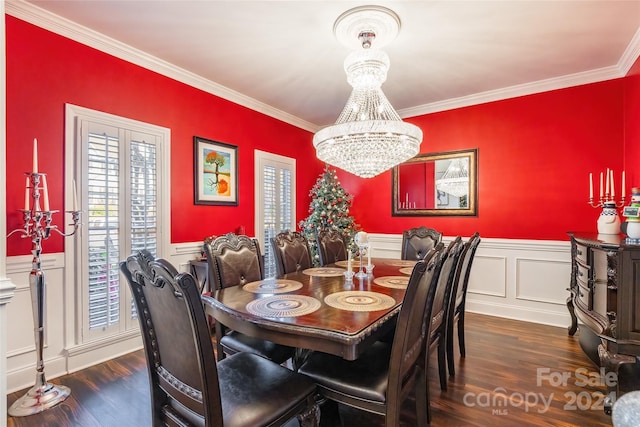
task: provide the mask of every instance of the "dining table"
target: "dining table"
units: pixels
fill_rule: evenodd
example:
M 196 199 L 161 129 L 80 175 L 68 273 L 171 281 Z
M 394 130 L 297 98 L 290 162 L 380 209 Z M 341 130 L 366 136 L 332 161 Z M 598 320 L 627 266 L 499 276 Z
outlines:
M 341 261 L 334 264 L 302 270 L 275 277 L 217 290 L 202 296 L 205 311 L 226 327 L 241 333 L 298 349 L 301 353 L 311 351 L 319 351 L 339 356 L 347 360 L 355 360 L 373 343 L 394 329 L 396 320 L 415 261 L 383 258 L 372 258 L 369 262 L 365 259 L 362 264 L 374 266 L 368 269 L 361 268 L 359 260 Z M 350 264 L 354 276 L 345 275 Z

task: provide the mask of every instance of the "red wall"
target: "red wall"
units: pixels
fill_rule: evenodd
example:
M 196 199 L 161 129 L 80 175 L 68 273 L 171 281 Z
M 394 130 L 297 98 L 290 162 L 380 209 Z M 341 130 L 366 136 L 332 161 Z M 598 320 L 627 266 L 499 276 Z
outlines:
M 627 172 L 629 185 L 629 189 L 633 186 L 640 187 L 640 58 L 638 58 L 625 79 L 624 102 L 624 154 L 625 168 Z
M 171 239 L 172 243 L 199 241 L 208 235 L 225 233 L 243 224 L 248 234 L 254 233 L 254 173 L 253 150 L 258 149 L 297 158 L 297 199 L 303 202 L 297 205 L 298 221 L 307 215 L 309 190 L 324 166 L 316 160 L 311 133 L 240 106 L 32 25 L 6 15 L 7 88 L 7 230 L 22 226 L 21 216 L 16 210 L 22 208 L 24 199 L 24 172 L 31 170 L 32 144 L 34 136 L 39 142 L 40 171 L 47 172 L 52 209 L 63 209 L 64 139 L 64 104 L 69 103 L 171 128 Z M 239 162 L 239 207 L 193 205 L 193 135 L 237 145 Z M 7 242 L 8 256 L 29 254 L 30 243 L 13 235 Z M 51 253 L 64 250 L 62 238 L 55 236 L 44 244 L 44 251 Z M 54 215 L 54 224 L 63 225 L 62 213 Z
M 615 170 L 618 186 L 623 162 L 623 79 L 598 83 L 484 104 L 406 119 L 421 127 L 424 133 L 421 149 L 422 153 L 478 148 L 478 217 L 391 217 L 391 173 L 386 172 L 366 182 L 344 172 L 339 174 L 342 183 L 354 196 L 353 215 L 365 231 L 377 233 L 399 233 L 406 228 L 423 225 L 441 230 L 444 234 L 469 236 L 477 230 L 485 237 L 528 239 L 548 239 L 567 240 L 567 230 L 594 231 L 599 211 L 588 206 L 588 177 L 590 172 L 597 173 L 609 167 Z

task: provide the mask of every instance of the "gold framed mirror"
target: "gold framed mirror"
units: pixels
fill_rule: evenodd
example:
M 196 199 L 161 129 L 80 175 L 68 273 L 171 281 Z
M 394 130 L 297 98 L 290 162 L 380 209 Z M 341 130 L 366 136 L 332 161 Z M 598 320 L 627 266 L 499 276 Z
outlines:
M 392 169 L 392 216 L 477 216 L 477 149 L 469 149 L 448 152 L 420 154 Z

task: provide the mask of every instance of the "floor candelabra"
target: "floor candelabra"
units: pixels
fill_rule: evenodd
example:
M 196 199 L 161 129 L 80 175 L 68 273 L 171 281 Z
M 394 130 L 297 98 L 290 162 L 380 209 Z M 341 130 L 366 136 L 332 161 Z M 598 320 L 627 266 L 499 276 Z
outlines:
M 52 215 L 58 211 L 49 209 L 48 192 L 46 181 L 46 174 L 36 172 L 34 167 L 34 172 L 27 173 L 27 183 L 25 193 L 25 209 L 22 209 L 24 224 L 23 228 L 13 230 L 8 236 L 19 234 L 23 238 L 31 238 L 33 259 L 29 280 L 33 308 L 35 341 L 37 355 L 36 376 L 35 385 L 23 396 L 13 403 L 7 413 L 12 416 L 25 416 L 41 412 L 65 400 L 71 392 L 68 387 L 47 382 L 45 378 L 43 358 L 44 323 L 45 315 L 45 279 L 41 264 L 42 242 L 50 237 L 52 230 L 63 236 L 71 236 L 76 232 L 80 223 L 80 215 L 81 211 L 77 209 L 77 201 L 74 187 L 74 196 L 73 209 L 67 212 L 71 213 L 73 231 L 67 234 L 59 230 L 52 222 Z M 44 205 L 42 210 L 40 204 L 41 191 L 44 191 Z

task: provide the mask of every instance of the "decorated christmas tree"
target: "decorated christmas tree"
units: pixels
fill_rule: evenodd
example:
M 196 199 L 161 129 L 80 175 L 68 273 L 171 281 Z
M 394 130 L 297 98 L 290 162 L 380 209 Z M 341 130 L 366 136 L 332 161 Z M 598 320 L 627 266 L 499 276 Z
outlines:
M 354 235 L 357 231 L 358 226 L 353 217 L 349 215 L 352 200 L 352 196 L 346 192 L 339 182 L 335 170 L 331 170 L 328 165 L 324 170 L 310 191 L 311 201 L 309 207 L 309 216 L 298 224 L 302 232 L 308 240 L 314 265 L 318 265 L 319 259 L 316 238 L 317 234 L 320 230 L 333 229 L 338 230 L 342 235 L 348 247 L 352 244 Z

